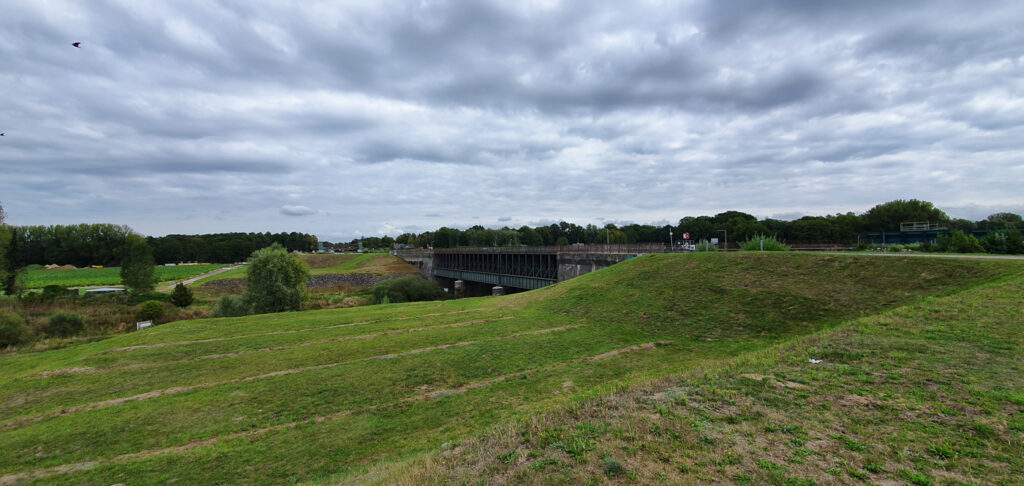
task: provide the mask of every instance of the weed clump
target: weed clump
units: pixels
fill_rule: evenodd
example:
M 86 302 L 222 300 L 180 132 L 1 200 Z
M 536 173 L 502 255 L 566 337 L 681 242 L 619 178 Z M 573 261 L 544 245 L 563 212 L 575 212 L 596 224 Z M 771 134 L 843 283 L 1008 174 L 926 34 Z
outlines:
M 31 338 L 31 333 L 29 329 L 22 318 L 16 314 L 0 313 L 0 348 L 21 344 L 27 341 Z
M 50 317 L 44 332 L 49 336 L 56 337 L 69 337 L 81 333 L 84 329 L 84 319 L 80 314 L 64 312 L 58 312 Z
M 162 316 L 165 310 L 162 302 L 154 300 L 151 300 L 141 303 L 136 313 L 136 317 L 141 320 L 153 320 Z
M 250 306 L 246 301 L 244 297 L 235 295 L 224 295 L 218 299 L 214 312 L 212 317 L 238 317 L 248 315 L 250 311 Z
M 773 235 L 755 234 L 741 244 L 741 249 L 744 251 L 789 251 L 790 247 Z
M 614 459 L 609 458 L 602 461 L 602 470 L 606 476 L 617 476 L 622 475 L 625 471 L 625 469 L 620 462 Z
M 699 240 L 695 246 L 695 252 L 714 252 L 718 251 L 717 244 L 712 244 L 708 239 Z

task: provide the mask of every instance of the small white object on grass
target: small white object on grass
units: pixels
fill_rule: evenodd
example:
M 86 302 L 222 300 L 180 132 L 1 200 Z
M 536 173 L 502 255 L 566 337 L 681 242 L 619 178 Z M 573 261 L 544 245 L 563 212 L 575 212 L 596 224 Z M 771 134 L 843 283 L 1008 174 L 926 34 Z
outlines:
M 823 360 L 819 359 L 809 359 L 809 362 L 812 364 L 818 364 L 822 363 Z

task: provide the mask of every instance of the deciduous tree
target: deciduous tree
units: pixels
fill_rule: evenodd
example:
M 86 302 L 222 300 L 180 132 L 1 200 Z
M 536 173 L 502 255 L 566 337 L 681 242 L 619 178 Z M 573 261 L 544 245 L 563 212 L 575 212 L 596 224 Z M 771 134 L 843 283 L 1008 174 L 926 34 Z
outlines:
M 246 278 L 247 293 L 245 298 L 255 313 L 266 313 L 299 310 L 308 295 L 306 285 L 309 275 L 308 266 L 296 255 L 290 255 L 284 247 L 276 243 L 272 246 L 255 251 L 249 259 Z
M 152 291 L 156 283 L 155 266 L 152 250 L 143 238 L 137 236 L 130 239 L 128 251 L 121 265 L 120 274 L 123 284 L 135 293 L 143 293 Z

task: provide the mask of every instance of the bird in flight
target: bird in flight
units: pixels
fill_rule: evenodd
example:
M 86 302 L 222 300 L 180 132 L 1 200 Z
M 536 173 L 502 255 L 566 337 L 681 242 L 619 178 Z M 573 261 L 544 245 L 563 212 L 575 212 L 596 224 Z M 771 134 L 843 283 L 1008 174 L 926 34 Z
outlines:
M 71 45 L 77 48 L 81 48 L 81 42 L 73 42 Z

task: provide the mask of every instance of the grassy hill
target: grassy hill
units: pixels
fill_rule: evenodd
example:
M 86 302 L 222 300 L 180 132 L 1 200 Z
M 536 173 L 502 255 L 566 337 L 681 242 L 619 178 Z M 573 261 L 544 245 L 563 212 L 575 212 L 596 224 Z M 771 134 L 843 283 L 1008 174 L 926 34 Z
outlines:
M 233 482 L 272 484 L 307 480 L 333 482 L 375 474 L 452 446 L 501 424 L 527 420 L 617 390 L 779 345 L 844 323 L 995 281 L 1019 279 L 1024 267 L 1017 262 L 804 255 L 650 255 L 541 290 L 497 298 L 393 305 L 182 322 L 55 351 L 0 356 L 0 484 L 32 480 L 95 483 L 184 481 L 190 483 Z

